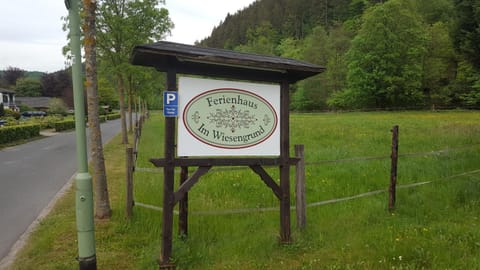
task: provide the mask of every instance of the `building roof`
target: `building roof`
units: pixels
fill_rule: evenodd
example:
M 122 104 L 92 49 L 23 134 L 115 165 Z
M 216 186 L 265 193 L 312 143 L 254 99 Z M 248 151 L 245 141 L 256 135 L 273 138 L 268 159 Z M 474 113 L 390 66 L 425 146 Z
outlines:
M 13 90 L 11 90 L 0 88 L 0 93 L 14 94 L 17 93 Z
M 292 83 L 320 73 L 324 71 L 324 67 L 293 59 L 279 57 L 237 52 L 229 50 L 194 46 L 170 42 L 163 41 L 151 44 L 138 45 L 132 50 L 131 63 L 135 65 L 148 66 L 153 67 L 160 71 L 166 72 L 170 69 L 174 69 L 177 73 L 248 80 L 274 82 L 278 82 L 286 80 Z
M 49 108 L 49 103 L 52 98 L 50 97 L 16 97 L 15 100 L 17 104 L 18 105 L 22 104 L 34 108 Z

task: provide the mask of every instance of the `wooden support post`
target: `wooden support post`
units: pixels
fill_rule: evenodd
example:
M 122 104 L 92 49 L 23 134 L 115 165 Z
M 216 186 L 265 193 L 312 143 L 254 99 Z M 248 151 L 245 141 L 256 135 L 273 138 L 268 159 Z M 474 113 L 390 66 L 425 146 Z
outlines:
M 179 202 L 179 234 L 181 238 L 186 237 L 188 234 L 188 192 L 183 195 L 183 197 Z M 181 167 L 180 178 L 180 185 L 182 185 L 188 178 L 188 167 Z
M 306 224 L 306 208 L 305 185 L 305 170 L 304 149 L 304 145 L 295 145 L 295 157 L 300 159 L 299 160 L 296 165 L 296 176 L 295 180 L 296 189 L 295 187 L 296 195 L 296 209 L 297 227 L 301 229 L 305 228 Z
M 134 203 L 133 198 L 133 148 L 127 146 L 126 151 L 126 216 L 127 218 L 131 218 L 133 211 L 133 207 Z
M 134 102 L 135 106 L 135 123 L 138 123 L 139 119 L 139 114 L 141 114 L 140 97 L 137 97 L 138 102 Z
M 288 81 L 285 80 L 281 82 L 280 89 L 280 157 L 281 161 L 280 170 L 280 187 L 282 191 L 282 194 L 280 202 L 280 241 L 283 243 L 291 243 L 291 233 L 290 210 L 290 175 L 289 152 L 289 85 Z
M 143 112 L 142 116 L 143 114 L 145 118 L 148 119 L 149 117 L 149 115 L 147 103 L 146 101 L 143 101 Z
M 397 173 L 398 151 L 398 141 L 399 129 L 398 125 L 396 125 L 391 129 L 392 135 L 392 142 L 391 165 L 390 183 L 389 192 L 389 203 L 388 205 L 389 211 L 394 211 L 395 207 L 396 199 L 396 193 Z
M 138 127 L 137 123 L 134 128 L 133 139 L 133 152 L 135 156 L 137 155 L 138 145 L 139 140 L 138 133 Z M 136 158 L 135 159 L 136 161 Z
M 171 262 L 172 248 L 173 221 L 174 199 L 174 167 L 173 162 L 175 158 L 175 118 L 167 117 L 165 120 L 165 159 L 167 164 L 164 168 L 163 208 L 162 218 L 163 220 L 162 227 L 162 245 L 159 263 L 160 269 L 171 269 L 175 267 L 175 264 Z M 167 89 L 170 91 L 176 91 L 176 72 L 174 68 L 171 68 L 167 73 Z

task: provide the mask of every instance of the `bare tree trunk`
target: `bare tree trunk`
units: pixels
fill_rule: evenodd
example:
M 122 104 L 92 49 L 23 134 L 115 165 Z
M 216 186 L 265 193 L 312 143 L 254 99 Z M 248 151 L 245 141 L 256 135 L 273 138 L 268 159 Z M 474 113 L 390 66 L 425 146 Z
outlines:
M 83 29 L 85 34 L 84 44 L 85 48 L 86 74 L 86 87 L 88 107 L 88 116 L 90 140 L 89 144 L 93 167 L 93 177 L 95 184 L 95 216 L 100 219 L 109 218 L 112 212 L 110 207 L 107 181 L 101 134 L 99 114 L 99 102 L 97 81 L 96 56 L 95 18 L 96 4 L 96 0 L 83 0 L 85 11 L 85 20 Z
M 128 138 L 126 122 L 125 105 L 125 93 L 124 80 L 122 74 L 118 73 L 120 74 L 117 74 L 118 85 L 119 99 L 119 103 L 121 119 L 122 139 L 122 144 L 128 144 Z

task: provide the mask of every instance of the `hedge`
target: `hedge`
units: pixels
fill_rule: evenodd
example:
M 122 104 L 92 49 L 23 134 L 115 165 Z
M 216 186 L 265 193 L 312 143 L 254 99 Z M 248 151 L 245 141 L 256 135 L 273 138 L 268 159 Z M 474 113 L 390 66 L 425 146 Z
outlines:
M 73 120 L 66 120 L 62 121 L 56 122 L 54 124 L 55 131 L 59 132 L 62 131 L 73 129 L 75 128 L 75 121 Z
M 0 144 L 4 144 L 16 141 L 18 140 L 27 139 L 39 136 L 40 132 L 40 125 L 36 124 L 32 125 L 28 125 L 12 126 L 1 127 L 0 130 Z
M 108 114 L 107 116 L 107 120 L 112 120 L 117 119 L 121 117 L 119 113 L 116 113 L 112 114 Z

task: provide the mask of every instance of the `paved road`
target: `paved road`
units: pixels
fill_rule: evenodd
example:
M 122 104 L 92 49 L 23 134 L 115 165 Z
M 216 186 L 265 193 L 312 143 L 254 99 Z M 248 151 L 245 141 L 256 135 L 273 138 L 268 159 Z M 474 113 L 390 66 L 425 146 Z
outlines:
M 68 181 L 75 174 L 77 167 L 75 137 L 75 131 L 59 133 L 53 136 L 34 141 L 26 144 L 0 150 L 0 261 L 7 255 L 14 244 L 52 199 L 55 195 Z M 101 124 L 103 143 L 107 142 L 115 135 L 120 132 L 120 119 Z

